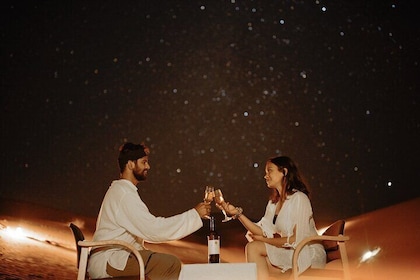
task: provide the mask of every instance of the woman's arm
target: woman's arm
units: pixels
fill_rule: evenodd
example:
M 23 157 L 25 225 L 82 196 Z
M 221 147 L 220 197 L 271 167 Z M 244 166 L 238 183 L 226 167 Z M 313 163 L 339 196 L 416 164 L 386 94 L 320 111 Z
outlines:
M 240 221 L 246 229 L 255 235 L 263 235 L 263 230 L 257 225 L 243 214 L 241 208 L 231 205 L 230 203 L 222 202 L 222 204 L 217 206 L 220 208 L 220 207 L 226 211 L 230 216 L 232 216 Z
M 275 234 L 273 238 L 271 238 L 265 237 L 261 235 L 257 235 L 253 234 L 250 236 L 253 240 L 260 241 L 264 242 L 277 247 L 290 247 L 288 246 L 284 246 L 285 244 L 290 245 L 294 243 L 296 239 L 296 228 L 295 226 L 293 235 L 289 237 L 281 237 L 280 235 L 276 234 Z
M 278 247 L 282 247 L 286 242 L 287 244 L 287 237 L 281 237 L 277 236 L 272 238 L 268 238 L 260 235 L 251 235 L 251 238 L 256 241 L 261 241 L 268 244 Z

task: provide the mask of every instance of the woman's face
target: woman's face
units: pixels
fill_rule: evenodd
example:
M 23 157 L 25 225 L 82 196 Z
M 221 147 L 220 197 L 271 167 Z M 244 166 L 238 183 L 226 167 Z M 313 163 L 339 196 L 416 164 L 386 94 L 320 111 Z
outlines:
M 279 192 L 280 192 L 283 185 L 283 181 L 284 175 L 282 171 L 279 171 L 278 167 L 274 164 L 270 162 L 267 162 L 265 169 L 265 174 L 264 179 L 266 180 L 267 186 L 267 187 L 272 189 L 274 188 L 279 190 Z

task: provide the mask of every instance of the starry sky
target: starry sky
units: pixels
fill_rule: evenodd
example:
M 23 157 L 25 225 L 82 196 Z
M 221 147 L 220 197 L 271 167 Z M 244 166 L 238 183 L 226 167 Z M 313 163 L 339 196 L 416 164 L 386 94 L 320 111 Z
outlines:
M 188 209 L 202 200 L 205 185 L 212 185 L 223 190 L 227 200 L 243 207 L 250 218 L 259 219 L 263 214 L 269 193 L 263 178 L 266 158 L 285 154 L 295 160 L 311 187 L 313 207 L 316 219 L 329 220 L 357 215 L 419 196 L 420 173 L 418 167 L 420 134 L 419 101 L 419 22 L 413 8 L 414 1 L 368 0 L 262 1 L 229 0 L 103 1 L 1 1 L 0 33 L 1 85 L 1 180 L 0 197 L 27 201 L 95 217 L 111 180 L 119 177 L 117 163 L 118 147 L 125 142 L 145 142 L 151 149 L 151 170 L 147 181 L 139 185 L 139 192 L 154 214 L 168 216 Z

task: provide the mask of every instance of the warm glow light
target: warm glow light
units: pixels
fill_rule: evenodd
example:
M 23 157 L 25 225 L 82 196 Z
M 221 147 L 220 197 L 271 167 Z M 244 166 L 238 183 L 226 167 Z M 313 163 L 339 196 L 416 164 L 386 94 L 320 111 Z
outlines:
M 377 247 L 377 248 L 371 251 L 370 250 L 364 253 L 362 257 L 361 258 L 360 263 L 361 263 L 365 262 L 369 260 L 375 256 L 380 252 L 381 248 L 379 247 Z
M 324 227 L 322 228 L 321 228 L 317 230 L 319 235 L 322 235 L 328 228 L 329 227 Z
M 11 237 L 17 239 L 21 239 L 26 237 L 26 235 L 23 229 L 24 228 L 19 227 L 15 228 L 16 229 L 10 227 L 6 227 L 5 232 Z

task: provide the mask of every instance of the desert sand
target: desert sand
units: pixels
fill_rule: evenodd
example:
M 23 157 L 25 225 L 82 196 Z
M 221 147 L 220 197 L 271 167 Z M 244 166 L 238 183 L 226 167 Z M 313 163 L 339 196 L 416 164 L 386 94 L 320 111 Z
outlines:
M 40 207 L 35 205 L 0 199 L 0 279 L 76 279 L 76 255 L 74 239 L 68 226 L 71 221 L 81 227 L 87 240 L 91 238 L 95 225 L 95 218 L 80 217 L 62 211 Z M 347 244 L 352 280 L 394 280 L 398 279 L 411 280 L 420 279 L 420 198 L 405 202 L 356 217 L 346 218 L 346 225 L 345 234 L 351 237 Z M 206 232 L 205 227 L 195 233 L 181 240 L 160 244 L 146 244 L 151 249 L 176 255 L 185 263 L 207 263 Z M 244 251 L 246 241 L 244 237 L 245 231 L 238 221 L 234 221 L 227 223 L 218 223 L 218 230 L 223 239 L 221 253 L 222 262 L 234 263 L 239 262 L 245 262 Z M 364 260 L 363 255 L 369 250 L 378 254 L 369 260 Z M 286 275 L 279 275 L 279 279 L 287 279 Z M 217 216 L 218 220 L 222 220 L 221 216 Z

